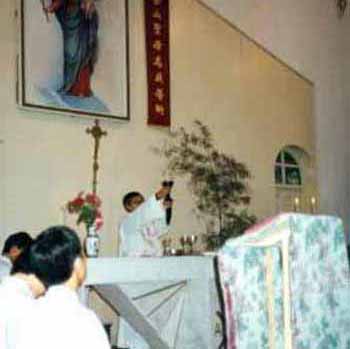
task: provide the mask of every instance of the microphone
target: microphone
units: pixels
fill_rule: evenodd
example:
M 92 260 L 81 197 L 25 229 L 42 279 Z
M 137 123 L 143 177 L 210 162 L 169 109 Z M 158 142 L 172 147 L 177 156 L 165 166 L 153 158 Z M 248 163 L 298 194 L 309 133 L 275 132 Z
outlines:
M 172 208 L 171 206 L 167 208 L 166 209 L 166 224 L 169 225 L 170 225 L 171 220 L 172 216 Z M 174 181 L 163 181 L 162 185 L 164 186 L 162 187 L 169 187 L 170 189 L 173 187 Z M 164 199 L 165 202 L 172 202 L 173 200 L 169 192 Z

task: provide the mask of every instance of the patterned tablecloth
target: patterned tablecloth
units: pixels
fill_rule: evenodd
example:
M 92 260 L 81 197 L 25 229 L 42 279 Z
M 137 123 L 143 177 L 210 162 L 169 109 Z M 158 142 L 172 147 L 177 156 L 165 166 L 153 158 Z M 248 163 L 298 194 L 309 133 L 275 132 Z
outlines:
M 226 331 L 229 349 L 271 348 L 320 349 L 350 349 L 350 280 L 343 226 L 341 220 L 335 217 L 294 214 L 282 214 L 266 221 L 249 230 L 244 236 L 228 241 L 219 253 L 219 269 L 225 304 L 226 322 Z

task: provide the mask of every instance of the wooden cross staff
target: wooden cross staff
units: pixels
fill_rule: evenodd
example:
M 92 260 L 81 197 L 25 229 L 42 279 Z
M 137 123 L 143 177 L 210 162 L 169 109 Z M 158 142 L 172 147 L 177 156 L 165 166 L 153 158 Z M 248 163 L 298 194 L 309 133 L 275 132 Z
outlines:
M 93 194 L 96 194 L 97 188 L 97 176 L 99 168 L 98 159 L 100 140 L 102 137 L 107 135 L 107 132 L 102 130 L 100 126 L 99 127 L 99 122 L 96 118 L 95 123 L 95 125 L 91 128 L 87 128 L 86 130 L 87 134 L 91 134 L 94 139 L 94 144 L 93 165 L 93 177 L 92 188 Z

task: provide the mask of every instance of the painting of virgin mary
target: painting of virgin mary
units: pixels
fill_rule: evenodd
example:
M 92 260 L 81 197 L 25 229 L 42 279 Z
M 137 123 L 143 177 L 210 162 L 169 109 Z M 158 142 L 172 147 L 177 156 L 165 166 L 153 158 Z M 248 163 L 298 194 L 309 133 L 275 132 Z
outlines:
M 78 114 L 128 119 L 128 78 L 127 1 L 95 0 L 22 0 L 21 8 L 22 42 L 22 86 L 21 101 L 22 106 L 27 107 Z
M 48 13 L 55 13 L 57 19 L 61 27 L 63 38 L 63 53 L 64 63 L 63 84 L 61 90 L 64 93 L 70 94 L 74 96 L 89 97 L 92 95 L 90 79 L 93 72 L 94 66 L 97 60 L 98 34 L 98 15 L 94 1 L 80 0 L 55 0 L 48 6 L 42 9 Z

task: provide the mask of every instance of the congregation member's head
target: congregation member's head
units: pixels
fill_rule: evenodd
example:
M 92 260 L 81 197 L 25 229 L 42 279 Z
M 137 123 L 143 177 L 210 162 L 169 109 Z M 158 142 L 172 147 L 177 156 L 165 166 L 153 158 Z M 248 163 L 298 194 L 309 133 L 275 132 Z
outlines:
M 131 212 L 132 212 L 142 204 L 145 200 L 142 194 L 138 192 L 133 191 L 128 193 L 123 197 L 123 205 L 126 211 L 130 213 Z
M 28 247 L 30 246 L 33 241 L 33 240 L 30 235 L 26 232 L 16 232 L 18 233 L 11 234 L 6 240 L 3 247 L 2 254 L 10 259 L 13 264 L 16 259 L 17 259 L 22 252 L 24 250 Z
M 36 298 L 42 295 L 45 291 L 45 287 L 43 283 L 38 279 L 34 273 L 34 270 L 31 263 L 31 245 L 23 251 L 15 261 L 11 270 L 11 276 L 17 277 L 17 278 L 21 279 L 26 282 L 34 297 Z
M 40 233 L 31 246 L 31 263 L 35 271 L 36 276 L 40 279 L 47 288 L 56 285 L 65 285 L 75 290 L 81 286 L 85 278 L 86 272 L 86 260 L 83 254 L 82 247 L 77 233 L 73 230 L 65 226 L 52 226 Z

